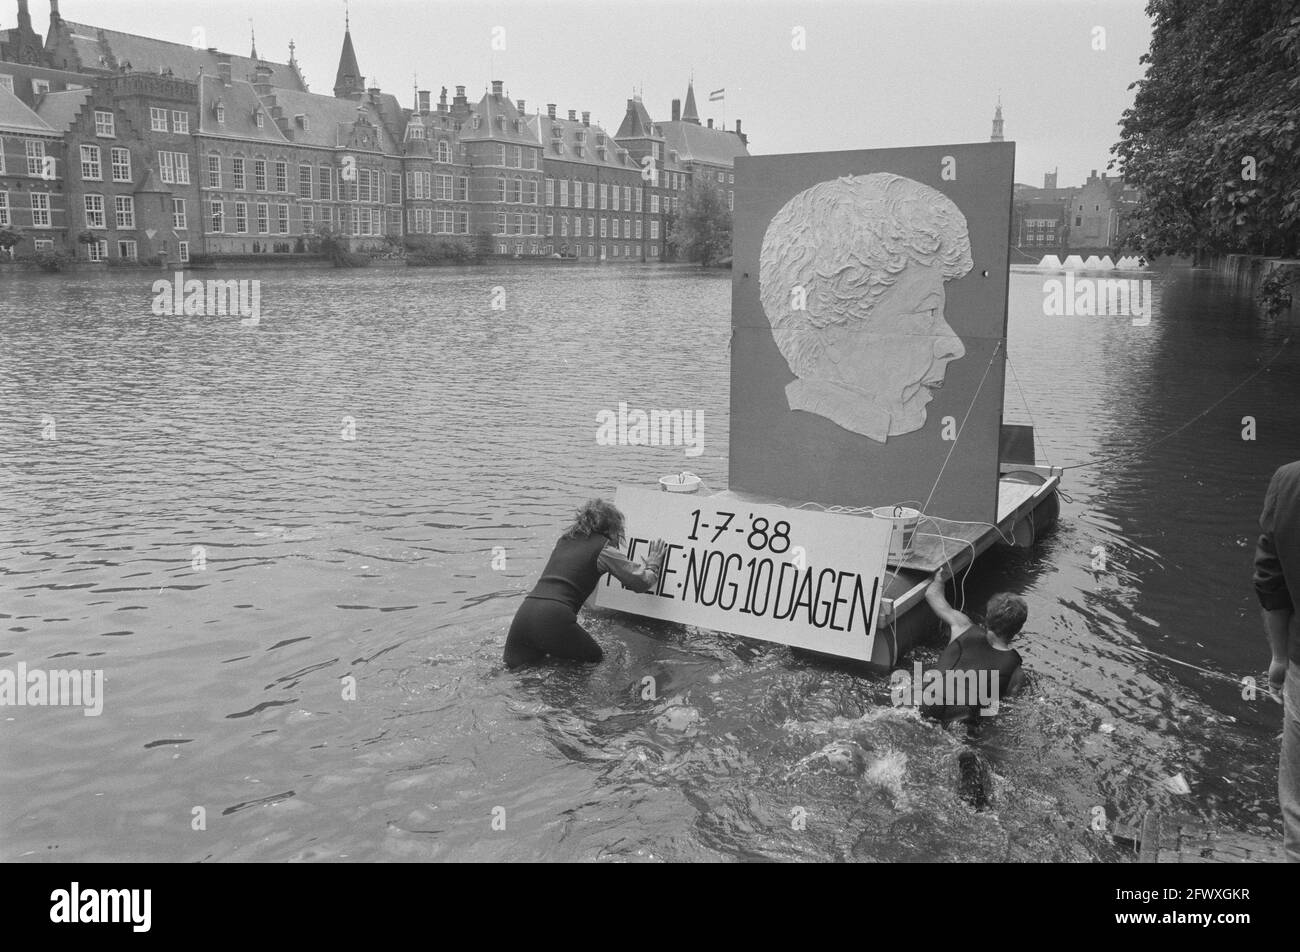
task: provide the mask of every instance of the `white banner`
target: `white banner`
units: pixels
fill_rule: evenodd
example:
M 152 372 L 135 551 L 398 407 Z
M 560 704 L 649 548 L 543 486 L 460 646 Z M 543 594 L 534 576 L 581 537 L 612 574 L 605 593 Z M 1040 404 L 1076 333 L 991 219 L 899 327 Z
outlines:
M 635 561 L 645 560 L 651 541 L 664 539 L 667 554 L 657 589 L 641 595 L 626 589 L 610 575 L 596 587 L 595 605 L 860 660 L 871 659 L 879 607 L 884 589 L 891 529 L 889 521 L 764 505 L 751 505 L 732 499 L 619 488 L 615 501 L 626 517 L 625 554 Z

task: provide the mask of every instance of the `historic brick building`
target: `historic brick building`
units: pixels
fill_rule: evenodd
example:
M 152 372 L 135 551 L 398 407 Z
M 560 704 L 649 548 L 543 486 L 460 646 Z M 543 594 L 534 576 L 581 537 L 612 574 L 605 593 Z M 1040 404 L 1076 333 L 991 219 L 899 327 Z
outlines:
M 734 157 L 746 152 L 746 136 L 700 124 L 691 85 L 683 112 L 675 99 L 671 122 L 654 122 L 638 96 L 631 99 L 617 135 L 591 123 L 589 113 L 527 112 L 525 100 L 511 101 L 499 79 L 472 104 L 461 85 L 449 104 L 445 87 L 435 107 L 427 90 L 416 90 L 411 107 L 365 83 L 347 22 L 332 96 L 309 92 L 291 48 L 287 63 L 262 59 L 253 43 L 247 57 L 193 43 L 173 43 L 63 20 L 54 0 L 45 40 L 33 31 L 27 0 L 18 0 L 19 25 L 0 33 L 1 222 L 14 222 L 24 237 L 19 253 L 55 248 L 88 260 L 188 260 L 192 254 L 293 254 L 307 250 L 309 237 L 326 232 L 344 237 L 353 249 L 380 248 L 427 235 L 484 243 L 495 254 L 514 256 L 568 255 L 597 260 L 661 261 L 682 191 L 706 175 L 731 199 Z

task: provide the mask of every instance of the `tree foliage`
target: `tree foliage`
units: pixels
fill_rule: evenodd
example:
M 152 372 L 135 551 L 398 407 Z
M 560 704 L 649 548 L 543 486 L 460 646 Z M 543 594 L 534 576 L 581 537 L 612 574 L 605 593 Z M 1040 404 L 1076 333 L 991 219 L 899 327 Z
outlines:
M 1149 0 L 1147 11 L 1153 22 L 1152 45 L 1141 61 L 1147 66 L 1144 78 L 1136 82 L 1135 104 L 1123 114 L 1120 140 L 1113 148 L 1127 183 L 1141 190 L 1140 208 L 1129 219 L 1122 245 L 1152 257 L 1167 254 L 1205 255 L 1236 252 L 1291 256 L 1300 251 L 1300 0 Z
M 731 215 L 721 191 L 707 175 L 696 176 L 691 186 L 683 195 L 669 235 L 669 240 L 678 256 L 707 267 L 731 255 L 731 240 L 732 224 Z

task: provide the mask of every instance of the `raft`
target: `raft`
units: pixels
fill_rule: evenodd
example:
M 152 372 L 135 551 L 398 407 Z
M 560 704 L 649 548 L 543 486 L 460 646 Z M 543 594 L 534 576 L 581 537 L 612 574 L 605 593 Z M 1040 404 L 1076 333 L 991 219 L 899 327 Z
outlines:
M 869 668 L 886 673 L 899 665 L 917 645 L 938 640 L 940 623 L 923 596 L 930 579 L 937 571 L 946 580 L 969 568 L 981 555 L 994 546 L 1031 547 L 1054 527 L 1060 512 L 1059 491 L 1061 468 L 1020 462 L 1002 462 L 998 488 L 998 519 L 996 525 L 959 522 L 924 516 L 910 545 L 899 560 L 890 559 Z M 799 509 L 807 503 L 740 491 L 729 490 L 714 494 L 713 498 Z M 845 515 L 872 518 L 865 507 L 855 510 L 841 510 Z

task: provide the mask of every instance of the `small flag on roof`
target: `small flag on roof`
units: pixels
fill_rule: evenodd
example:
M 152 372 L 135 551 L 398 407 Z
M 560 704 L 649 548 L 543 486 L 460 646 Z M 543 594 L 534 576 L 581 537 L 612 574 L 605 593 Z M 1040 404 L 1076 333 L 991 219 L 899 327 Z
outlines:
M 709 101 L 717 101 L 724 100 L 725 96 L 725 87 L 712 91 L 709 96 Z

